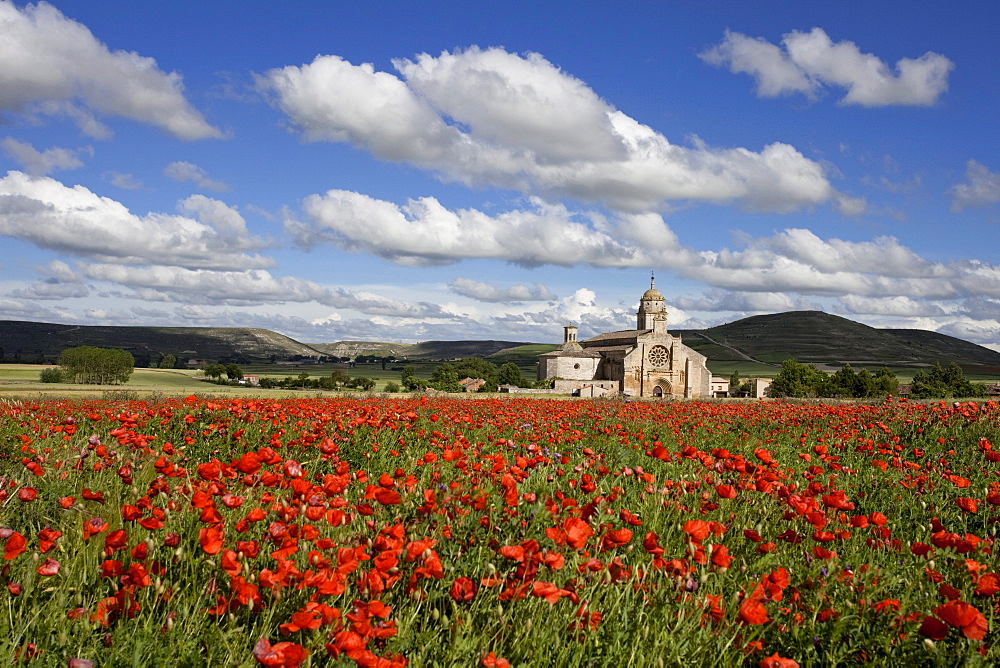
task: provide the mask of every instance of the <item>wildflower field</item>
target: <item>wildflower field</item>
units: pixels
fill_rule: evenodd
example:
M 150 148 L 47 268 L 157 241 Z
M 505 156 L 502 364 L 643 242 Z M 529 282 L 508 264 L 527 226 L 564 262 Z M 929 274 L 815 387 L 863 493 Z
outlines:
M 890 399 L 880 404 L 741 403 L 411 399 L 209 400 L 193 397 L 153 403 L 84 401 L 0 403 L 0 662 L 39 665 L 641 666 L 666 665 L 988 665 L 1000 661 L 996 641 L 1000 577 L 994 550 L 1000 511 L 1000 407 L 995 402 L 919 404 Z

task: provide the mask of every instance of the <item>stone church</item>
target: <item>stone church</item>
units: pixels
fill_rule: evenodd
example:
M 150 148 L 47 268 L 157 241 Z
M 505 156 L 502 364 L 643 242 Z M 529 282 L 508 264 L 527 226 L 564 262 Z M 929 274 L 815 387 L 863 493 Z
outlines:
M 538 380 L 554 379 L 554 389 L 559 392 L 584 396 L 596 396 L 619 393 L 637 397 L 684 398 L 706 398 L 710 396 L 711 374 L 706 365 L 707 357 L 682 344 L 680 337 L 669 335 L 663 295 L 655 288 L 655 282 L 651 278 L 651 287 L 641 297 L 637 314 L 636 329 L 604 333 L 583 341 L 577 341 L 577 326 L 565 326 L 564 343 L 554 351 L 539 355 Z

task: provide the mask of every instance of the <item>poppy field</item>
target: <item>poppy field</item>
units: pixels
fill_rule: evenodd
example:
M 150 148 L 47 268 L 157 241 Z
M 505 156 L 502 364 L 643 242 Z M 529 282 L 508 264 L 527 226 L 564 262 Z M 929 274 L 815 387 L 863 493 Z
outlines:
M 875 405 L 765 402 L 641 402 L 516 399 L 204 399 L 193 396 L 156 402 L 58 401 L 0 402 L 0 663 L 23 665 L 517 666 L 800 665 L 990 665 L 1000 661 L 996 638 L 1000 598 L 1000 568 L 994 553 L 1000 510 L 1000 406 L 996 403 L 913 403 L 892 398 Z

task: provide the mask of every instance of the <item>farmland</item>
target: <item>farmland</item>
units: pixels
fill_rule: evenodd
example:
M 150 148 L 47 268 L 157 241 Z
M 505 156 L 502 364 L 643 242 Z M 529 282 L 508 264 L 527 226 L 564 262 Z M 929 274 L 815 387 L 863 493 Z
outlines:
M 148 664 L 334 665 L 736 665 L 788 659 L 799 663 L 992 664 L 1000 658 L 994 640 L 1000 584 L 994 554 L 1000 499 L 995 440 L 1000 417 L 997 403 L 859 404 L 560 401 L 509 399 L 204 399 L 195 397 L 127 402 L 73 400 L 0 403 L 0 544 L 4 549 L 0 661 L 58 664 L 75 657 L 99 665 Z

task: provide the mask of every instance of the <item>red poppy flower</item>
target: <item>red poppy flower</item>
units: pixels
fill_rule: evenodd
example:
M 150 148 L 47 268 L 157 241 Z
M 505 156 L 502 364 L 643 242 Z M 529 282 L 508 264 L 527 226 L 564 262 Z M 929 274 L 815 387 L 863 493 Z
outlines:
M 12 532 L 7 538 L 4 551 L 4 560 L 11 560 L 23 553 L 26 549 L 26 540 L 23 535 L 17 532 Z
M 922 635 L 933 640 L 942 640 L 948 635 L 948 626 L 934 616 L 924 616 L 918 632 Z
M 471 601 L 476 596 L 476 585 L 469 577 L 458 577 L 454 582 L 450 590 L 450 596 L 457 602 L 463 603 Z
M 683 531 L 689 535 L 691 541 L 698 543 L 700 543 L 710 534 L 710 528 L 708 523 L 702 520 L 688 520 L 683 527 Z
M 593 532 L 593 530 L 587 522 L 578 517 L 570 517 L 565 520 L 563 524 L 563 529 L 566 535 L 566 542 L 575 549 L 582 549 L 586 544 Z
M 776 651 L 774 654 L 761 660 L 758 664 L 759 668 L 799 668 L 799 664 L 792 659 L 781 657 Z
M 764 595 L 764 587 L 758 583 L 749 595 L 745 596 L 739 607 L 738 614 L 739 619 L 745 624 L 756 625 L 764 624 L 769 620 L 766 608 L 761 601 Z
M 268 666 L 297 667 L 308 658 L 308 650 L 303 646 L 290 642 L 280 642 L 273 645 L 266 639 L 260 639 L 253 648 L 253 657 L 262 665 Z
M 959 600 L 955 600 L 936 607 L 934 611 L 935 615 L 952 627 L 961 628 L 964 635 L 968 638 L 981 641 L 985 636 L 988 629 L 988 624 L 983 614 L 970 604 Z
M 988 573 L 981 576 L 976 583 L 977 587 L 975 591 L 976 595 L 984 597 L 989 597 L 994 595 L 1000 591 L 1000 576 L 993 573 Z
M 52 576 L 57 574 L 60 569 L 60 563 L 56 560 L 48 557 L 43 563 L 39 565 L 36 571 L 40 576 Z
M 224 529 L 222 524 L 214 524 L 199 530 L 199 541 L 205 553 L 211 555 L 217 554 L 222 549 L 224 534 Z

